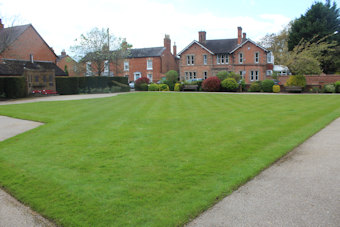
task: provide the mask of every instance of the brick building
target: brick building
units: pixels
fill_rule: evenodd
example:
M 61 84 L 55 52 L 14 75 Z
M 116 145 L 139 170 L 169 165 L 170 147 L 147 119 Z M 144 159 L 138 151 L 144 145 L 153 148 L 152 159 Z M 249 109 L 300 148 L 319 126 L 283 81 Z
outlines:
M 179 63 L 180 77 L 181 80 L 186 80 L 200 78 L 205 79 L 212 76 L 216 76 L 218 72 L 223 70 L 230 71 L 240 74 L 248 84 L 255 81 L 264 80 L 266 76 L 272 74 L 274 58 L 271 52 L 260 46 L 250 39 L 246 37 L 246 33 L 242 33 L 242 27 L 237 27 L 237 38 L 228 39 L 208 40 L 206 38 L 206 31 L 199 31 L 199 41 L 194 40 L 179 53 L 180 59 Z
M 82 69 L 81 69 L 76 61 L 68 55 L 66 53 L 64 49 L 61 53 L 62 54 L 58 56 L 57 62 L 57 66 L 66 72 L 70 77 L 79 76 L 84 76 L 84 73 L 82 73 Z
M 0 58 L 23 60 L 30 60 L 30 56 L 34 56 L 34 59 L 40 61 L 47 61 L 51 62 L 56 63 L 57 57 L 52 48 L 48 45 L 31 24 L 11 27 L 5 28 L 0 19 Z
M 33 90 L 41 90 L 46 89 L 55 91 L 55 76 L 66 76 L 66 74 L 56 65 L 57 57 L 52 48 L 48 45 L 31 24 L 5 28 L 0 18 L 0 77 L 25 77 L 28 95 Z
M 171 40 L 169 35 L 165 35 L 164 42 L 164 46 L 162 47 L 138 48 L 130 49 L 128 57 L 126 59 L 122 59 L 117 66 L 112 63 L 104 63 L 104 67 L 101 75 L 106 76 L 121 76 L 128 77 L 130 81 L 134 81 L 141 77 L 146 77 L 150 79 L 150 81 L 155 82 L 159 81 L 163 77 L 165 77 L 165 73 L 171 70 L 178 71 L 178 63 L 176 45 L 173 46 L 173 54 L 171 51 Z M 87 62 L 86 71 L 85 75 L 89 76 L 93 75 L 92 70 L 95 71 L 94 67 L 90 67 L 91 63 Z

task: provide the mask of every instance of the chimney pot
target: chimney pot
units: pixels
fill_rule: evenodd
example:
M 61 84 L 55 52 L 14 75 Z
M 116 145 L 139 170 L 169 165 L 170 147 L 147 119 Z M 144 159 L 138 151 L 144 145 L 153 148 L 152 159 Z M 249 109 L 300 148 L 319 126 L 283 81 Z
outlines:
M 243 33 L 243 39 L 246 39 L 246 33 Z

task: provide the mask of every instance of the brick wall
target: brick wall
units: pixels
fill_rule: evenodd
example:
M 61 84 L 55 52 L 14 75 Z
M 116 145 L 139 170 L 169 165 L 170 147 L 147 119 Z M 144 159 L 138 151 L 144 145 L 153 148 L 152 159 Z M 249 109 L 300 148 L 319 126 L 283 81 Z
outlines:
M 21 60 L 30 60 L 30 54 L 33 54 L 34 60 L 46 61 L 50 61 L 56 63 L 57 57 L 47 44 L 42 40 L 42 39 L 32 26 L 29 26 L 19 38 L 11 44 L 11 46 L 2 53 L 1 52 L 0 58 L 16 59 Z
M 340 75 L 332 74 L 323 74 L 319 75 L 306 75 L 306 81 L 307 85 L 314 86 L 320 85 L 321 86 L 326 84 L 330 84 L 340 80 Z M 290 76 L 279 76 L 279 78 L 278 78 L 282 85 L 284 85 L 287 81 L 289 77 Z M 267 79 L 272 79 L 271 77 L 267 77 Z
M 204 72 L 207 72 L 207 77 L 215 76 L 220 71 L 224 70 L 228 71 L 232 71 L 239 74 L 241 70 L 242 71 L 246 71 L 245 78 L 246 83 L 251 83 L 250 78 L 250 71 L 259 71 L 259 80 L 264 80 L 266 76 L 266 70 L 271 68 L 268 68 L 266 52 L 249 41 L 247 44 L 246 44 L 229 56 L 229 64 L 217 64 L 217 56 L 210 53 L 195 43 L 185 51 L 181 55 L 179 66 L 180 70 L 180 76 L 181 80 L 185 80 L 185 72 L 196 72 L 196 77 L 204 79 Z M 194 65 L 187 65 L 187 55 L 193 55 L 195 60 Z M 241 65 L 239 62 L 239 53 L 243 53 L 243 62 Z M 255 53 L 259 53 L 259 63 L 255 63 Z M 207 63 L 205 66 L 203 63 L 203 55 L 207 55 Z
M 57 64 L 58 67 L 64 71 L 65 71 L 65 67 L 67 64 L 68 76 L 72 77 L 75 76 L 84 76 L 84 74 L 81 69 L 83 68 L 76 63 L 73 59 L 68 56 L 67 56 L 60 59 L 58 59 Z

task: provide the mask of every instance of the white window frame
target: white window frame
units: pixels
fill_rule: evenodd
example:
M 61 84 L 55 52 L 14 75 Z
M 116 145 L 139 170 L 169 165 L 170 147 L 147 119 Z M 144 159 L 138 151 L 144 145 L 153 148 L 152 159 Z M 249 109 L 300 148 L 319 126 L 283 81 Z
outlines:
M 152 70 L 153 68 L 153 63 L 152 59 L 147 59 L 147 70 Z
M 254 61 L 257 65 L 259 63 L 259 59 L 260 53 L 259 52 L 255 52 L 254 57 Z
M 259 71 L 255 70 L 251 70 L 253 71 L 250 71 L 250 81 L 259 81 L 259 75 L 260 77 Z
M 151 83 L 153 81 L 153 77 L 152 73 L 148 73 L 147 76 L 147 77 Z
M 272 52 L 268 52 L 267 55 L 267 63 L 272 63 L 273 65 L 274 61 L 274 57 Z
M 243 54 L 241 51 L 238 55 L 239 57 L 239 64 L 243 64 L 244 61 Z
M 129 71 L 129 61 L 124 61 L 124 71 Z
M 229 64 L 229 55 L 227 53 L 225 56 L 225 64 Z
M 273 70 L 266 70 L 266 75 L 268 76 L 272 76 L 273 72 Z
M 92 76 L 92 73 L 91 62 L 86 62 L 86 76 Z
M 194 55 L 187 55 L 187 60 L 186 58 L 187 62 L 187 65 L 194 65 L 195 59 L 194 60 Z
M 134 81 L 135 81 L 140 78 L 142 77 L 142 76 L 141 72 L 134 72 Z
M 207 65 L 207 55 L 205 55 L 207 54 L 203 55 L 203 64 L 206 65 Z
M 105 59 L 104 64 L 103 76 L 109 76 L 109 62 L 110 61 L 106 60 Z
M 240 71 L 241 79 L 245 79 L 246 71 Z

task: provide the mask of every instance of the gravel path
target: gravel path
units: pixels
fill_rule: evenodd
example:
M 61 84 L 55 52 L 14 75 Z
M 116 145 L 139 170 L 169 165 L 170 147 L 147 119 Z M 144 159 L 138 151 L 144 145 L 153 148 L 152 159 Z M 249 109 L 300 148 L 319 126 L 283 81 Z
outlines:
M 188 227 L 203 226 L 275 226 L 340 226 L 340 131 L 340 117 L 338 119 L 310 138 L 272 166 L 228 196 L 187 225 Z

